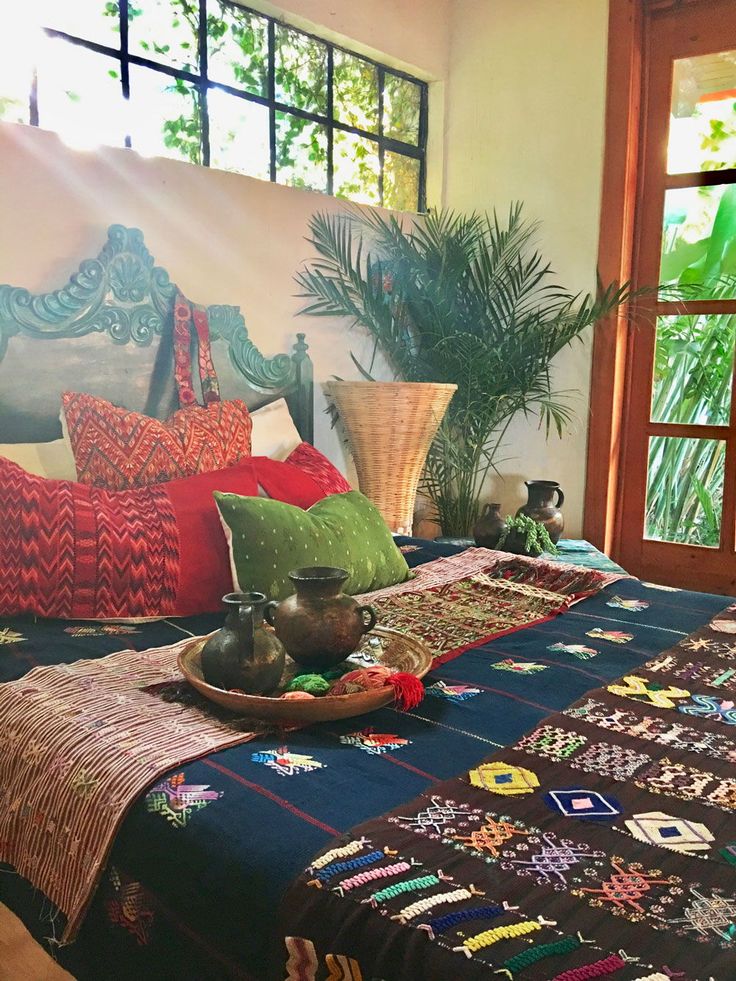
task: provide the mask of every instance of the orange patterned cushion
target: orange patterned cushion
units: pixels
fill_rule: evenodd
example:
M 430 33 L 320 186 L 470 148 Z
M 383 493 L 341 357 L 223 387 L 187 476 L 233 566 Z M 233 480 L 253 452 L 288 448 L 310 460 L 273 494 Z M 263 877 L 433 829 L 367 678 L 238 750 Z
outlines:
M 214 403 L 206 407 L 193 406 L 178 410 L 165 422 L 115 406 L 103 399 L 91 395 L 66 392 L 61 398 L 79 482 L 112 490 L 126 490 L 230 467 L 250 455 L 252 422 L 246 404 L 239 400 Z

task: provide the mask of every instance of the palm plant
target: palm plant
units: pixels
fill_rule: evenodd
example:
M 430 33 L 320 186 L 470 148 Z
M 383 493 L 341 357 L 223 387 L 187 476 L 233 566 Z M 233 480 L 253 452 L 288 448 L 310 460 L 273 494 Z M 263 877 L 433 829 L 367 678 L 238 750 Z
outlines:
M 371 211 L 315 214 L 310 221 L 310 239 L 317 256 L 295 276 L 306 301 L 302 314 L 347 317 L 351 327 L 363 328 L 373 338 L 373 355 L 366 366 L 353 359 L 362 376 L 371 380 L 376 354 L 380 351 L 396 377 L 406 381 L 455 383 L 458 387 L 427 459 L 423 488 L 434 507 L 445 535 L 468 535 L 478 517 L 481 490 L 488 473 L 497 468 L 509 424 L 519 414 L 538 416 L 541 425 L 560 434 L 571 419 L 570 392 L 554 390 L 551 365 L 554 357 L 593 324 L 627 299 L 627 288 L 613 285 L 600 289 L 596 297 L 571 292 L 554 282 L 551 267 L 533 246 L 538 224 L 523 219 L 521 204 L 513 204 L 504 223 L 498 216 L 435 211 L 405 228 L 398 218 Z

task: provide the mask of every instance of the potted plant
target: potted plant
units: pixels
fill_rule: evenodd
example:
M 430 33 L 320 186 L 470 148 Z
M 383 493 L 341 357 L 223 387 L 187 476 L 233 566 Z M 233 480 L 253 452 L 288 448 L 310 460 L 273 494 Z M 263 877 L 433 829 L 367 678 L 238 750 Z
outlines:
M 497 550 L 510 552 L 516 554 L 536 557 L 545 552 L 554 555 L 558 553 L 557 546 L 553 543 L 545 526 L 526 515 L 522 514 L 512 517 L 507 517 L 499 539 L 495 546 Z
M 628 298 L 628 288 L 613 285 L 600 289 L 596 297 L 571 293 L 553 281 L 551 267 L 533 247 L 537 225 L 522 218 L 522 205 L 514 204 L 504 223 L 497 216 L 433 211 L 408 223 L 375 211 L 351 209 L 337 214 L 317 213 L 310 220 L 310 240 L 317 254 L 296 276 L 308 315 L 349 317 L 350 327 L 366 330 L 373 340 L 373 356 L 367 366 L 352 358 L 365 382 L 342 382 L 343 391 L 362 386 L 354 401 L 378 401 L 378 389 L 370 389 L 375 355 L 380 351 L 396 378 L 411 385 L 442 384 L 457 388 L 431 444 L 424 469 L 423 489 L 433 505 L 445 536 L 468 536 L 479 515 L 481 489 L 489 472 L 495 469 L 510 421 L 519 413 L 539 416 L 541 425 L 560 433 L 572 416 L 566 393 L 554 391 L 550 366 L 553 358 L 591 325 Z M 400 465 L 391 455 L 373 455 L 373 468 L 389 476 Z M 330 390 L 354 447 L 351 421 L 333 383 Z M 400 431 L 401 422 L 394 416 L 393 431 Z

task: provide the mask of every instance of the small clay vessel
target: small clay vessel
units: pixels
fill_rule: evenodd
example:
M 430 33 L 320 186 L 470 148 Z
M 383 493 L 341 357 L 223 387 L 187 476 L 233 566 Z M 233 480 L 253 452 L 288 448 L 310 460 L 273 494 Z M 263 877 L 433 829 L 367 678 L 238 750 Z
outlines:
M 267 630 L 263 623 L 264 618 L 271 625 L 276 602 L 268 602 L 262 593 L 229 593 L 222 598 L 227 612 L 223 627 L 206 642 L 201 652 L 201 664 L 204 680 L 209 684 L 225 690 L 238 689 L 252 695 L 267 695 L 277 687 L 281 679 L 285 663 L 285 649 L 273 630 Z
M 564 518 L 560 509 L 564 501 L 564 495 L 558 483 L 554 481 L 542 480 L 525 481 L 528 492 L 528 502 L 517 510 L 517 515 L 523 514 L 544 525 L 553 543 L 557 543 L 564 529 Z M 557 494 L 557 502 L 552 501 Z
M 501 504 L 497 503 L 487 503 L 473 529 L 475 544 L 479 546 L 494 549 L 498 542 L 506 523 L 500 514 Z
M 352 597 L 341 591 L 349 575 L 346 570 L 332 567 L 305 567 L 288 573 L 297 593 L 279 603 L 274 612 L 273 622 L 276 634 L 293 660 L 316 671 L 329 669 L 343 660 L 357 648 L 363 635 L 375 626 L 377 617 L 373 607 L 362 606 Z

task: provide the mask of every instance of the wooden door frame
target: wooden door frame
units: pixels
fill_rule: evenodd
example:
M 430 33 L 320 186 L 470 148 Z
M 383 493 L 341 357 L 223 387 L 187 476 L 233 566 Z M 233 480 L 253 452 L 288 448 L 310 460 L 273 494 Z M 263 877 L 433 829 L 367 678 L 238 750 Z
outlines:
M 606 120 L 598 260 L 598 271 L 602 282 L 629 282 L 632 278 L 636 247 L 635 222 L 641 190 L 640 148 L 647 119 L 647 112 L 642 110 L 642 76 L 647 18 L 659 12 L 699 5 L 706 7 L 715 0 L 609 0 Z M 614 558 L 619 557 L 621 548 L 623 463 L 625 455 L 632 368 L 632 336 L 628 309 L 623 308 L 596 326 L 593 340 L 583 530 L 585 538 Z

